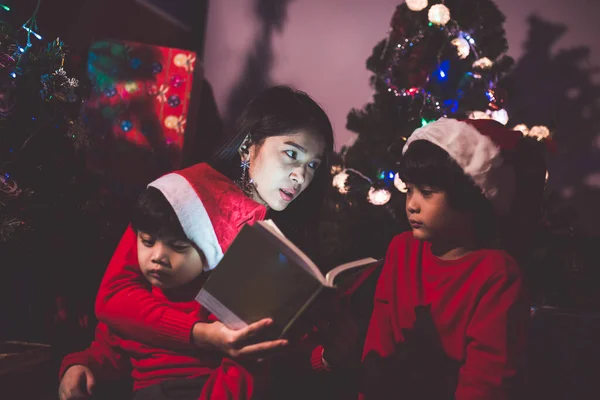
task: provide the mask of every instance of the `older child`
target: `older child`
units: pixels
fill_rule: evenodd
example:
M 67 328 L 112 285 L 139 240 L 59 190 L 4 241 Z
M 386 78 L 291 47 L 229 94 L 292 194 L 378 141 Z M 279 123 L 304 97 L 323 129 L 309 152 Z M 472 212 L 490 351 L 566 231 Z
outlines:
M 374 307 L 363 353 L 364 383 L 361 398 L 368 399 L 394 398 L 429 399 L 509 399 L 524 352 L 525 327 L 528 316 L 528 307 L 524 300 L 521 275 L 515 260 L 504 251 L 493 248 L 495 217 L 504 215 L 509 211 L 514 191 L 514 172 L 506 159 L 520 140 L 521 134 L 490 120 L 464 121 L 441 119 L 415 131 L 406 143 L 399 171 L 400 176 L 407 186 L 406 212 L 413 231 L 396 236 L 389 247 L 374 299 Z

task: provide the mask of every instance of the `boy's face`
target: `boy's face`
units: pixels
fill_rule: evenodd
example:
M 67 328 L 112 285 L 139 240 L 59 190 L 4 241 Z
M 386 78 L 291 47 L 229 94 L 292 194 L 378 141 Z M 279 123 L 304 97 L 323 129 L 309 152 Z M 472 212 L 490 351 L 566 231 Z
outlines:
M 422 185 L 407 184 L 406 211 L 408 219 L 412 229 L 414 237 L 420 240 L 424 240 L 433 241 L 447 238 L 453 234 L 453 230 L 463 225 L 466 216 L 462 213 L 454 209 L 449 205 L 446 192 L 430 186 Z
M 186 284 L 197 278 L 203 271 L 203 261 L 202 257 L 196 248 L 188 241 L 184 241 L 176 239 L 162 238 L 155 237 L 139 230 L 137 237 L 138 262 L 143 275 L 153 286 L 166 289 L 172 288 Z

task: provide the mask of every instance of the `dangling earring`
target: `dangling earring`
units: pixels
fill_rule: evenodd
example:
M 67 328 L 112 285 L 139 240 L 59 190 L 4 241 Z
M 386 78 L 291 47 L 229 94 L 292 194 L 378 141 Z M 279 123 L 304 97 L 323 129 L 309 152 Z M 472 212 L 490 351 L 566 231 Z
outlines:
M 249 176 L 249 168 L 250 164 L 249 160 L 242 160 L 240 165 L 242 172 L 240 179 L 235 183 L 248 197 L 252 196 L 254 188 L 254 181 Z

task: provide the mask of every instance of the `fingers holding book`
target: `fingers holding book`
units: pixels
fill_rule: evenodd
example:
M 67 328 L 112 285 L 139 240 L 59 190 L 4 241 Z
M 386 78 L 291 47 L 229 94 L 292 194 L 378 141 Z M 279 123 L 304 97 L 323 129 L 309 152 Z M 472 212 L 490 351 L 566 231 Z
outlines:
M 228 328 L 220 322 L 215 322 L 211 324 L 212 335 L 211 336 L 213 345 L 225 353 L 232 358 L 247 357 L 259 357 L 283 347 L 289 344 L 287 340 L 258 341 L 268 327 L 274 322 L 270 319 L 263 319 L 247 326 L 239 330 L 233 330 Z

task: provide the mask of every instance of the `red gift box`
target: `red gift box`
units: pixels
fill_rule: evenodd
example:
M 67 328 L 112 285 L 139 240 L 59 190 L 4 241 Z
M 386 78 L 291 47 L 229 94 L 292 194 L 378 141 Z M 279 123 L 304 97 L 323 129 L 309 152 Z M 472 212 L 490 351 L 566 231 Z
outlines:
M 88 124 L 96 140 L 89 159 L 92 167 L 102 173 L 112 175 L 111 179 L 123 185 L 140 185 L 162 173 L 178 167 L 182 149 L 192 86 L 193 73 L 196 61 L 196 53 L 185 50 L 128 42 L 107 40 L 93 43 L 88 54 L 88 75 L 92 84 L 92 93 L 85 105 L 84 115 L 88 118 Z M 145 171 L 136 174 L 131 170 Z

